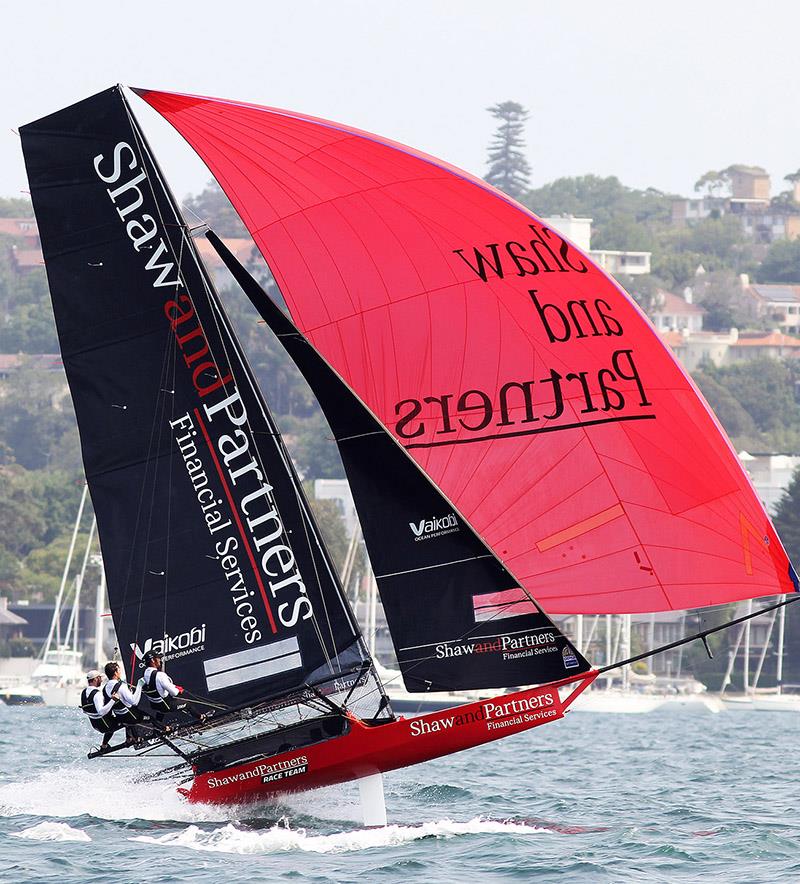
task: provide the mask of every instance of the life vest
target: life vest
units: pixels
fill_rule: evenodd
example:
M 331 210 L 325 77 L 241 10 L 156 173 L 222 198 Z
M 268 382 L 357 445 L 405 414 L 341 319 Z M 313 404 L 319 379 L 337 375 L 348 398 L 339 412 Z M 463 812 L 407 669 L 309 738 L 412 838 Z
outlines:
M 111 714 L 117 717 L 121 717 L 127 714 L 128 708 L 119 697 L 118 694 L 113 696 L 114 701 L 114 705 L 110 711 Z M 109 688 L 117 684 L 121 684 L 121 682 L 116 682 L 107 681 L 103 687 L 103 694 L 107 701 L 113 699 Z
M 87 688 L 83 689 L 80 699 L 80 709 L 91 719 L 101 719 L 103 716 L 98 713 L 94 702 L 94 698 L 99 691 L 100 693 L 100 688 L 95 687 Z
M 153 705 L 160 706 L 169 706 L 168 701 L 160 695 L 156 684 L 157 680 L 158 670 L 151 666 L 146 672 L 143 679 L 143 693 Z

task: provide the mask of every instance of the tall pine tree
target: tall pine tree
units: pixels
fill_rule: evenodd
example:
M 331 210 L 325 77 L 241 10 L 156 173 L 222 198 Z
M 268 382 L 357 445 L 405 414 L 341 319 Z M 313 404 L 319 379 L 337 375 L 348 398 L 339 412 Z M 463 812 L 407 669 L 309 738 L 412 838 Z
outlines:
M 528 116 L 527 110 L 517 102 L 505 101 L 486 109 L 500 122 L 490 145 L 488 155 L 489 169 L 484 180 L 519 201 L 529 189 L 530 167 L 524 155 L 524 126 Z

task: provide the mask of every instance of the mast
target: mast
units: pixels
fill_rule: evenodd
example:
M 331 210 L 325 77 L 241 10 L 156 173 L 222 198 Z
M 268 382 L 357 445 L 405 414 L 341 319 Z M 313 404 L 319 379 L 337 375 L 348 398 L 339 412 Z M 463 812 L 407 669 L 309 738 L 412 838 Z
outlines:
M 57 649 L 61 644 L 61 626 L 60 622 L 62 602 L 82 517 L 89 487 L 84 485 L 67 555 L 56 600 L 53 615 L 43 649 L 41 659 L 45 661 L 51 649 L 53 638 L 55 633 Z

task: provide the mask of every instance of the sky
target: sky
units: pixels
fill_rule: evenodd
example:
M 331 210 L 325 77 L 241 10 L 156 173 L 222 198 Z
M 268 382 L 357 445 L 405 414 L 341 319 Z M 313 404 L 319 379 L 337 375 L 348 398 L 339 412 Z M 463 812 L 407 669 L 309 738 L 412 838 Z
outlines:
M 480 176 L 486 173 L 485 156 L 495 124 L 486 108 L 509 99 L 527 107 L 526 150 L 534 187 L 563 176 L 614 175 L 629 186 L 690 195 L 700 174 L 736 163 L 764 166 L 771 175 L 773 194 L 787 187 L 783 176 L 800 168 L 797 49 L 800 3 L 781 0 L 755 6 L 742 0 L 674 0 L 538 3 L 528 0 L 313 0 L 224 0 L 110 2 L 47 0 L 6 0 L 0 7 L 0 196 L 16 196 L 27 187 L 16 127 L 117 83 L 236 99 L 285 108 L 345 123 L 412 145 Z M 178 197 L 201 190 L 210 175 L 175 133 L 134 95 L 130 100 Z

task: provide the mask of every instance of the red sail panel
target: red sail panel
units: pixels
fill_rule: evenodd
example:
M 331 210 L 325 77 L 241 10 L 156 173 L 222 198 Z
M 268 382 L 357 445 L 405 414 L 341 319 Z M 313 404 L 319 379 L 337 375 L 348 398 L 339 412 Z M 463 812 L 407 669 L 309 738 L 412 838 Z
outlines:
M 174 125 L 203 158 L 243 218 L 273 272 L 297 325 L 399 440 L 516 577 L 552 613 L 622 613 L 686 608 L 796 591 L 795 578 L 784 549 L 725 436 L 700 394 L 628 296 L 581 252 L 521 206 L 478 179 L 412 149 L 348 127 L 284 111 L 227 101 L 143 90 L 140 95 Z

